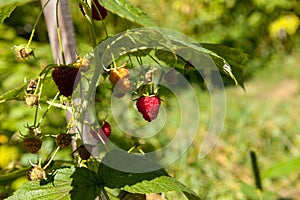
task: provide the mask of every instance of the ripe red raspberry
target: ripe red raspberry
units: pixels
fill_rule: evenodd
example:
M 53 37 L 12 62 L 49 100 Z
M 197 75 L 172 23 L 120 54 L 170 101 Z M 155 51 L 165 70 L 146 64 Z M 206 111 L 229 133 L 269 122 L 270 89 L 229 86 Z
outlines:
M 78 82 L 79 81 L 76 81 L 78 70 L 77 68 L 67 67 L 57 67 L 53 70 L 52 75 L 52 77 L 58 88 L 61 94 L 67 97 L 71 96 L 73 92 L 73 87 L 74 89 Z
M 28 138 L 24 138 L 23 142 L 23 146 L 25 150 L 29 152 L 34 154 L 38 152 L 40 149 L 42 145 L 42 140 L 36 137 L 26 137 Z
M 92 18 L 95 20 L 104 20 L 106 18 L 107 14 L 107 10 L 102 6 L 100 4 L 98 1 L 99 0 L 93 0 L 92 9 Z M 85 14 L 85 12 L 82 5 L 80 3 L 79 5 L 80 9 L 83 14 L 84 16 Z M 100 12 L 100 16 L 99 14 Z
M 136 103 L 137 108 L 139 112 L 143 115 L 143 118 L 149 122 L 150 122 L 155 119 L 156 119 L 158 114 L 161 102 L 160 98 L 158 96 L 154 95 L 150 96 L 143 96 L 138 99 Z
M 105 134 L 104 135 L 108 138 L 110 136 L 111 132 L 111 127 L 109 123 L 108 122 L 104 122 L 103 126 L 101 128 L 101 132 Z
M 91 157 L 91 153 L 88 151 L 84 145 L 82 145 L 78 147 L 76 151 L 78 152 L 79 156 L 82 160 L 87 160 Z
M 72 139 L 70 134 L 59 134 L 58 136 L 57 134 L 56 141 L 55 139 L 57 146 L 58 146 L 62 148 L 64 148 L 70 145 L 71 143 L 71 139 Z
M 100 136 L 103 140 L 104 138 L 104 142 L 111 134 L 111 127 L 109 123 L 105 121 L 101 128 L 95 131 L 91 130 L 91 132 L 90 132 L 92 135 L 96 140 L 100 141 Z

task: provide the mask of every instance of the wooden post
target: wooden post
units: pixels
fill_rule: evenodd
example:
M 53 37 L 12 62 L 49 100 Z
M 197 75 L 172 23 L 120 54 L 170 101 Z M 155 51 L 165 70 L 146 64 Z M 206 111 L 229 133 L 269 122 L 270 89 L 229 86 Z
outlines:
M 63 61 L 60 50 L 60 47 L 57 34 L 58 34 L 57 30 L 56 13 L 56 5 L 58 1 L 58 20 L 59 24 L 63 50 L 65 55 L 66 65 L 76 61 L 76 57 L 77 49 L 76 41 L 73 24 L 68 5 L 68 0 L 54 0 L 50 0 L 50 1 L 44 10 L 44 15 L 47 27 L 49 39 L 52 51 L 53 58 L 55 63 L 59 62 L 63 64 Z M 41 0 L 42 5 L 43 7 L 48 0 Z
M 65 64 L 69 64 L 75 62 L 76 60 L 77 49 L 76 40 L 73 24 L 68 4 L 68 0 L 54 0 L 50 0 L 50 1 L 44 10 L 44 15 L 47 27 L 48 34 L 53 56 L 54 63 L 59 63 L 63 64 L 63 59 L 61 54 L 59 41 L 58 39 L 57 22 L 56 18 L 57 18 L 56 13 L 57 1 L 58 1 L 58 19 L 60 30 L 60 36 L 62 41 L 62 45 L 64 53 L 64 57 L 66 62 Z M 67 122 L 69 122 L 73 114 L 66 110 L 66 118 Z M 72 144 L 72 149 L 75 150 L 76 148 L 76 142 L 73 137 Z M 76 131 L 76 127 L 72 127 L 70 131 L 74 134 Z M 41 0 L 42 8 L 48 0 Z

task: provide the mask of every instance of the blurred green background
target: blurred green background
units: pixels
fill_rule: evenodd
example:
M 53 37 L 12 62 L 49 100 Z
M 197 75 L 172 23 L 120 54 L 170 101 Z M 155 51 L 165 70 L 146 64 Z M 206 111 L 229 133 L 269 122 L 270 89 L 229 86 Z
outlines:
M 300 41 L 299 28 L 300 2 L 296 0 L 185 0 L 150 0 L 146 1 L 130 0 L 133 4 L 145 11 L 160 27 L 173 29 L 188 35 L 199 42 L 219 43 L 235 48 L 249 55 L 245 74 L 247 78 L 245 85 L 245 93 L 241 88 L 231 87 L 226 88 L 227 104 L 227 115 L 223 131 L 218 143 L 212 152 L 203 159 L 199 159 L 198 155 L 209 120 L 209 116 L 203 116 L 203 125 L 200 125 L 199 132 L 193 144 L 183 157 L 167 169 L 170 174 L 189 186 L 204 199 L 297 199 L 300 195 L 300 130 L 299 116 L 300 110 L 299 104 L 300 100 L 299 86 L 300 74 Z M 34 2 L 17 8 L 9 18 L 0 27 L 0 90 L 1 94 L 37 76 L 41 69 L 52 62 L 45 24 L 43 20 L 38 25 L 32 46 L 35 48 L 36 59 L 26 60 L 21 62 L 17 61 L 13 49 L 14 45 L 27 43 L 32 27 L 36 18 L 41 10 L 39 2 Z M 37 161 L 39 157 L 30 155 L 24 152 L 18 135 L 19 131 L 25 132 L 24 124 L 32 122 L 34 110 L 26 107 L 23 102 L 10 101 L 0 104 L 0 174 L 4 174 L 14 169 L 29 166 L 28 160 Z M 78 6 L 74 1 L 70 1 L 70 7 L 72 12 L 78 45 L 78 54 L 83 55 L 91 51 L 88 29 Z M 65 128 L 64 112 L 54 108 L 49 113 L 44 124 L 48 133 L 56 133 Z M 105 23 L 110 35 L 139 26 L 109 13 Z M 263 181 L 264 192 L 260 193 L 255 188 L 249 153 L 253 149 L 257 155 Z M 26 181 L 26 176 L 10 182 L 0 182 L 0 199 L 8 195 Z M 210 113 L 207 104 L 210 100 L 208 93 L 202 92 L 199 96 L 199 101 L 204 110 Z M 47 155 L 49 147 L 54 146 L 53 139 L 49 138 L 40 153 Z M 99 38 L 104 38 L 103 25 L 99 22 L 97 32 Z M 111 138 L 117 140 L 121 134 L 113 123 L 113 131 L 117 132 Z M 174 125 L 170 124 L 165 134 L 172 137 Z M 60 154 L 58 158 L 68 159 L 69 151 Z M 180 194 L 169 194 L 170 199 L 181 199 Z M 160 147 L 159 142 L 153 142 L 151 146 Z M 158 141 L 163 140 L 165 136 L 159 136 Z

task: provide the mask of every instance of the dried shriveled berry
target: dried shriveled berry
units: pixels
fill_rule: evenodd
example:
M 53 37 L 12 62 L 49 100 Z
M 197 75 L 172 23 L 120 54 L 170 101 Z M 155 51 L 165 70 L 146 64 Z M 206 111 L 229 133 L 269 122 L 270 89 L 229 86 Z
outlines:
M 27 87 L 26 92 L 26 94 L 33 94 L 35 92 L 37 85 L 37 84 L 36 80 L 30 80 Z
M 88 151 L 84 145 L 82 145 L 78 147 L 77 150 L 78 153 L 80 158 L 83 160 L 86 160 L 90 158 L 91 157 L 91 153 Z
M 24 138 L 23 142 L 23 146 L 25 150 L 29 152 L 34 154 L 38 152 L 40 149 L 42 145 L 42 140 L 36 137 L 26 137 L 28 138 Z
M 30 108 L 31 107 L 36 106 L 34 105 L 38 105 L 38 101 L 39 97 L 38 95 L 31 94 L 29 94 L 24 97 L 25 98 L 25 102 L 26 106 Z
M 64 148 L 70 145 L 71 143 L 71 141 L 72 139 L 70 134 L 59 134 L 58 136 L 57 134 L 56 141 L 55 139 L 57 146 L 59 146 L 60 148 Z
M 32 181 L 41 180 L 45 180 L 46 178 L 46 173 L 45 171 L 41 166 L 37 165 L 29 169 L 28 174 L 28 179 Z
M 28 56 L 33 56 L 34 58 L 34 53 L 33 49 L 28 46 L 25 44 L 20 44 L 22 45 L 15 46 L 14 49 L 19 59 L 24 59 L 30 57 Z

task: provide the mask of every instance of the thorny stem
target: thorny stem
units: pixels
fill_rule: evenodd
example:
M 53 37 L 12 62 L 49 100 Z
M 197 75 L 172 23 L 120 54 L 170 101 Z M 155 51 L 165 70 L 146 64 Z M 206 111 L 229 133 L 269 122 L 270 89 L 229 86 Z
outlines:
M 31 33 L 31 35 L 27 44 L 27 47 L 29 47 L 31 43 L 34 36 L 34 35 L 36 28 L 37 25 L 40 19 L 40 18 L 42 15 L 45 8 L 50 1 L 51 0 L 48 0 L 43 7 L 41 12 L 39 14 L 36 20 L 32 30 Z

